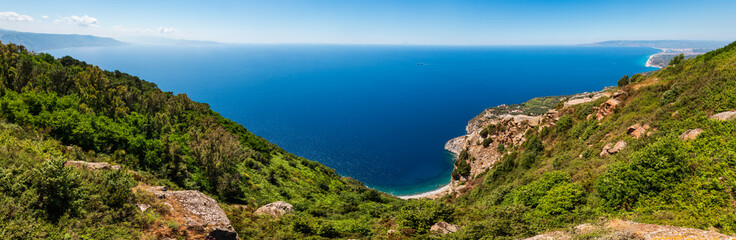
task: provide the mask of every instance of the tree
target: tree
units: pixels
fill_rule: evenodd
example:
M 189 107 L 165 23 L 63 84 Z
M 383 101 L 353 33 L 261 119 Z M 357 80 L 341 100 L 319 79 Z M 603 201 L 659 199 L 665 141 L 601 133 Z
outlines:
M 685 58 L 684 54 L 679 54 L 681 55 L 678 55 L 674 57 L 673 58 L 670 62 L 669 65 L 676 65 L 680 63 Z
M 617 83 L 619 87 L 622 87 L 629 84 L 629 77 L 628 75 L 624 75 L 621 79 L 619 79 Z

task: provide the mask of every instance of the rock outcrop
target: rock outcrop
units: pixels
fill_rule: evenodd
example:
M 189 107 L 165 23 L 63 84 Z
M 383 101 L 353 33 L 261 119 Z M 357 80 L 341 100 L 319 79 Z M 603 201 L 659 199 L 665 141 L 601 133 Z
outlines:
M 613 98 L 611 98 L 602 104 L 599 108 L 597 113 L 596 114 L 596 119 L 599 121 L 603 119 L 607 116 L 613 113 L 616 107 L 621 103 L 620 101 Z
M 610 99 L 600 105 L 596 114 L 596 118 L 599 122 L 600 121 L 610 114 L 614 113 L 614 111 L 622 102 L 628 95 L 628 93 L 620 90 L 612 94 Z
M 259 208 L 254 212 L 255 214 L 260 215 L 267 214 L 277 218 L 281 216 L 289 213 L 293 213 L 293 206 L 290 204 L 282 201 L 278 201 L 276 202 L 270 203 Z
M 459 229 L 457 225 L 450 224 L 446 222 L 442 221 L 435 223 L 430 229 L 431 232 L 442 234 L 445 234 L 457 232 Z
M 716 114 L 715 114 L 709 117 L 709 119 L 723 121 L 727 121 L 736 118 L 736 111 L 725 111 L 727 112 L 723 112 Z
M 687 141 L 696 139 L 703 131 L 702 129 L 698 128 L 694 129 L 690 129 L 686 131 L 679 136 L 680 138 L 681 139 Z
M 578 239 L 596 231 L 601 231 L 600 235 L 597 239 L 641 239 L 645 240 L 666 239 L 696 239 L 731 240 L 736 238 L 715 232 L 697 229 L 670 226 L 639 223 L 629 221 L 617 220 L 611 220 L 601 226 L 597 226 L 589 224 L 578 225 L 572 232 L 564 231 L 558 231 L 541 234 L 530 238 L 526 238 L 526 240 L 569 239 Z
M 532 128 L 540 131 L 546 127 L 552 128 L 560 118 L 560 112 L 552 107 L 561 103 L 568 107 L 593 101 L 605 97 L 609 97 L 613 95 L 605 89 L 603 91 L 577 94 L 572 96 L 554 97 L 549 97 L 542 101 L 536 101 L 548 103 L 547 105 L 530 107 L 524 104 L 516 105 L 502 105 L 486 109 L 467 123 L 466 130 L 467 134 L 450 140 L 445 145 L 445 149 L 457 155 L 465 149 L 471 157 L 466 161 L 470 167 L 470 175 L 459 179 L 452 179 L 446 190 L 441 194 L 461 194 L 472 189 L 473 185 L 462 184 L 466 181 L 473 180 L 477 175 L 482 173 L 499 161 L 510 147 L 522 145 L 526 140 L 525 133 Z M 489 138 L 493 140 L 484 146 L 483 141 Z M 620 98 L 624 98 L 625 94 L 620 92 L 616 96 Z M 481 134 L 488 127 L 493 128 Z
M 606 156 L 615 154 L 619 152 L 624 149 L 627 145 L 627 143 L 623 141 L 618 141 L 617 143 L 612 146 L 611 145 L 610 143 L 605 145 L 599 155 L 600 157 L 604 157 Z
M 647 133 L 647 131 L 651 129 L 651 127 L 647 124 L 642 125 L 640 124 L 636 124 L 627 128 L 627 134 L 636 139 L 646 135 L 650 135 L 648 134 L 652 132 Z
M 167 205 L 171 206 L 171 214 L 184 226 L 191 230 L 212 235 L 215 231 L 217 236 L 235 236 L 237 239 L 237 235 L 225 213 L 214 199 L 198 191 L 191 190 L 179 191 L 168 191 L 163 187 L 147 187 L 146 190 L 154 194 L 159 201 L 164 201 Z
M 69 166 L 84 167 L 91 170 L 98 170 L 105 169 L 114 170 L 118 170 L 122 167 L 119 165 L 115 165 L 104 162 L 97 162 L 75 161 L 67 161 L 65 165 L 65 166 Z
M 602 97 L 609 96 L 610 96 L 603 92 L 597 92 L 595 93 L 586 93 L 578 94 L 574 95 L 571 97 L 565 102 L 564 103 L 563 107 L 568 107 L 573 106 L 579 104 L 591 102 L 596 100 Z
M 461 137 L 457 137 L 450 140 L 445 144 L 445 148 L 446 150 L 451 152 L 456 155 L 460 153 L 464 148 L 466 139 L 467 139 L 467 136 L 459 136 Z

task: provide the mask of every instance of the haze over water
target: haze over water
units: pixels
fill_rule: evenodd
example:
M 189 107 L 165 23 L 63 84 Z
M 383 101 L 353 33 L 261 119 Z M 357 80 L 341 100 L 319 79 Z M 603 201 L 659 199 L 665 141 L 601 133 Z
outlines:
M 187 94 L 192 100 L 208 103 L 216 111 L 292 153 L 319 162 L 336 169 L 339 174 L 360 180 L 370 187 L 398 195 L 405 195 L 429 191 L 449 182 L 452 167 L 451 156 L 442 148 L 447 140 L 464 134 L 466 122 L 486 108 L 504 104 L 520 103 L 534 97 L 571 94 L 588 91 L 595 91 L 614 85 L 622 75 L 654 70 L 643 66 L 648 56 L 659 51 L 650 48 L 554 46 L 512 47 L 373 46 L 349 45 L 226 45 L 204 46 L 151 46 L 130 45 L 122 47 L 77 48 L 49 51 L 56 57 L 68 55 L 109 70 L 120 70 L 155 83 L 163 90 Z

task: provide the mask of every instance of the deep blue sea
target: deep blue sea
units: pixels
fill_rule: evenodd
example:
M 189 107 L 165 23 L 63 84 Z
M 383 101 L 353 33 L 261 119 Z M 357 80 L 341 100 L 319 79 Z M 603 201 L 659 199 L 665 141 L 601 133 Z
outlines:
M 643 66 L 649 55 L 659 52 L 652 48 L 563 46 L 485 47 L 322 45 L 227 45 L 205 46 L 153 46 L 130 45 L 119 47 L 74 48 L 48 51 L 56 57 L 68 55 L 109 70 L 120 70 L 155 83 L 163 90 L 186 94 L 193 100 L 207 103 L 222 115 L 243 125 L 251 131 L 295 154 L 319 162 L 336 169 L 339 174 L 352 177 L 373 188 L 398 195 L 405 195 L 429 191 L 448 183 L 452 167 L 452 156 L 442 148 L 447 140 L 463 134 L 468 121 L 486 108 L 503 104 L 521 103 L 533 97 L 570 94 L 597 90 L 613 85 L 622 75 L 654 70 Z

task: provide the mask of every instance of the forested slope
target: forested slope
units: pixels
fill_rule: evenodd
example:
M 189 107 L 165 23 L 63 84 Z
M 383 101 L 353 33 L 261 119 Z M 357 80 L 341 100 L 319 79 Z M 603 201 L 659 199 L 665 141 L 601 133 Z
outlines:
M 140 213 L 133 207 L 138 196 L 131 189 L 137 180 L 150 185 L 166 185 L 173 189 L 190 189 L 202 191 L 222 202 L 241 236 L 275 236 L 281 234 L 287 239 L 302 235 L 347 236 L 364 236 L 372 231 L 370 227 L 396 199 L 365 187 L 355 180 L 338 176 L 334 170 L 315 162 L 298 157 L 255 135 L 242 126 L 223 117 L 210 109 L 208 105 L 192 101 L 185 95 L 162 91 L 154 84 L 118 71 L 106 71 L 70 57 L 56 58 L 45 53 L 33 54 L 17 44 L 0 45 L 0 118 L 3 140 L 0 152 L 0 199 L 6 207 L 0 215 L 0 233 L 6 236 L 22 236 L 58 238 L 81 237 L 101 238 L 107 234 L 117 235 L 121 238 L 138 238 L 144 229 L 156 227 L 155 216 Z M 281 219 L 283 227 L 273 227 L 268 218 L 253 216 L 252 211 L 256 208 L 279 199 L 293 204 L 298 214 Z M 130 173 L 92 173 L 63 166 L 68 159 L 119 164 L 140 174 L 143 179 L 134 179 Z M 300 229 L 292 227 L 294 221 L 304 223 Z

